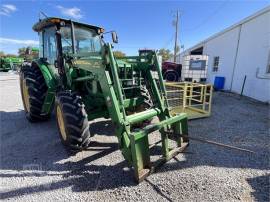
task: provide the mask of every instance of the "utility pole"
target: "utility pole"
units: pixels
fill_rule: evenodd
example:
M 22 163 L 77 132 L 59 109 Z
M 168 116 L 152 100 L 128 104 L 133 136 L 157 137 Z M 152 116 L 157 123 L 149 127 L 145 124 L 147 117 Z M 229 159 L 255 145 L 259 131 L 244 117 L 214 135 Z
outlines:
M 176 62 L 177 47 L 178 35 L 178 25 L 179 17 L 179 13 L 178 9 L 176 13 L 175 28 L 175 38 L 174 53 L 174 62 Z

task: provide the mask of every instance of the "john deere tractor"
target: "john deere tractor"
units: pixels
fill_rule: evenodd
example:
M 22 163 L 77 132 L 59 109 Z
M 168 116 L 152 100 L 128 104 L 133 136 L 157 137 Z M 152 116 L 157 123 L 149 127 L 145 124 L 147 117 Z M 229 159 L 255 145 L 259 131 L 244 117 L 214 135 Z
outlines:
M 89 121 L 100 117 L 110 118 L 115 126 L 115 135 L 118 139 L 120 149 L 125 159 L 134 170 L 136 179 L 139 182 L 152 172 L 155 167 L 167 161 L 185 148 L 188 144 L 188 140 L 180 136 L 188 134 L 187 119 L 186 113 L 170 116 L 165 88 L 160 65 L 155 51 L 151 51 L 146 55 L 132 56 L 115 59 L 112 44 L 104 42 L 104 28 L 60 18 L 50 17 L 41 20 L 33 26 L 33 30 L 38 32 L 40 40 L 40 58 L 21 68 L 20 79 L 21 93 L 27 120 L 32 122 L 48 120 L 54 107 L 61 140 L 66 147 L 78 151 L 88 148 L 91 144 L 92 135 L 89 129 Z M 154 162 L 150 161 L 150 149 L 154 146 L 149 144 L 149 136 L 153 134 L 159 134 L 162 151 L 160 159 Z M 116 32 L 111 32 L 113 42 L 118 43 Z M 176 146 L 170 149 L 168 140 L 174 140 Z M 154 122 L 153 118 L 159 121 Z
M 0 72 L 8 72 L 10 70 L 17 71 L 17 70 L 19 67 L 23 62 L 23 58 L 15 57 L 1 57 L 0 60 Z

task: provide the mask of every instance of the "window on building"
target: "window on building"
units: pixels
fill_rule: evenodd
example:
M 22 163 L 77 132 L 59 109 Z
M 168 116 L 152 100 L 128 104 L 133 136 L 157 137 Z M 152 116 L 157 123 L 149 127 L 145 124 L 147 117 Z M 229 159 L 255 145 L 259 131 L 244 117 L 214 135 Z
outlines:
M 268 58 L 267 69 L 266 73 L 270 73 L 270 51 L 269 49 L 269 54 Z
M 217 72 L 219 67 L 219 56 L 215 56 L 213 62 L 213 72 Z

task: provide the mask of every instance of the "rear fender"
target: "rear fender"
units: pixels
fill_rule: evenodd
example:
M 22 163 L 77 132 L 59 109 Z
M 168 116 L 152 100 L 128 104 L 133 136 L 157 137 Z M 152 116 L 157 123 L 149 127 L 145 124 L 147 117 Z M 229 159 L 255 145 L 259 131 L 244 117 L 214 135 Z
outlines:
M 38 67 L 41 71 L 46 83 L 47 87 L 51 89 L 55 89 L 57 85 L 57 80 L 54 75 L 52 71 L 50 69 L 47 64 L 40 60 L 36 60 L 38 61 L 33 61 L 32 63 L 33 67 L 34 65 Z
M 43 76 L 46 83 L 47 88 L 48 88 L 44 103 L 43 104 L 42 109 L 42 113 L 45 114 L 49 114 L 53 108 L 54 104 L 54 100 L 56 91 L 57 83 L 57 79 L 54 73 L 53 72 L 46 63 L 41 60 L 37 60 L 32 62 L 32 66 L 37 66 L 41 71 Z

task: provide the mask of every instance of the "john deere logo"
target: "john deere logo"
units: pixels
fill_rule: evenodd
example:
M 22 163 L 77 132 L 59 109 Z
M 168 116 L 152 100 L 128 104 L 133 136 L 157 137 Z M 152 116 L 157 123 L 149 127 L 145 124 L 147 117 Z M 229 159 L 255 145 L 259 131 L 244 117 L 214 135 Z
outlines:
M 92 64 L 88 61 L 82 60 L 78 60 L 75 62 L 79 65 L 89 65 Z
M 101 62 L 99 61 L 95 61 L 81 60 L 77 60 L 76 63 L 78 65 L 88 65 L 95 68 L 99 68 L 101 66 Z

